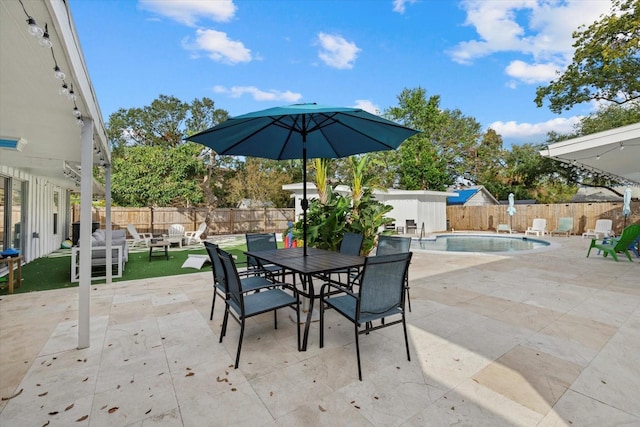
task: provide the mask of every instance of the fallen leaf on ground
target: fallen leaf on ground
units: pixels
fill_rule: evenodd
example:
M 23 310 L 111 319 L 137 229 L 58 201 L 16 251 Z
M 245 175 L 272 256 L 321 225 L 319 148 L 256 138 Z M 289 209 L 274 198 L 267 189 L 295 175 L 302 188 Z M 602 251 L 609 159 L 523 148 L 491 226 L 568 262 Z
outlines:
M 20 395 L 23 391 L 22 387 L 18 392 L 13 395 L 9 397 L 2 397 L 1 399 L 2 401 L 6 401 L 14 398 Z

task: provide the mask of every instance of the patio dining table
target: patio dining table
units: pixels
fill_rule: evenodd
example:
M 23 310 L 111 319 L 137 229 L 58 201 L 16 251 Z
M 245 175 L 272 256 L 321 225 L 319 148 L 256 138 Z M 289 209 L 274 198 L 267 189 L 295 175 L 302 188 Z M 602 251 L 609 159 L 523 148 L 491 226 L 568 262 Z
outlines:
M 302 343 L 300 351 L 306 351 L 310 324 L 311 324 L 314 301 L 316 296 L 313 284 L 313 278 L 323 276 L 332 272 L 349 268 L 357 268 L 364 265 L 365 257 L 354 255 L 348 255 L 338 252 L 315 248 L 307 248 L 307 256 L 304 256 L 303 248 L 289 248 L 260 251 L 247 251 L 245 255 L 254 257 L 260 262 L 279 266 L 294 273 L 294 286 L 295 284 L 295 273 L 299 276 L 302 283 L 302 288 L 299 292 L 309 299 L 309 304 Z

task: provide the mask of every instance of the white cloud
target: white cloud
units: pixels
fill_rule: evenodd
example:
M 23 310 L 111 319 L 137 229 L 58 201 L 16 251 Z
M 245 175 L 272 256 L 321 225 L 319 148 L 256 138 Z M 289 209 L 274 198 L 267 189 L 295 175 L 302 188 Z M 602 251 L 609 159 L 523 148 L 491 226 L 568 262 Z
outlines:
M 582 118 L 582 116 L 574 116 L 567 118 L 556 118 L 545 122 L 537 123 L 518 123 L 514 121 L 510 121 L 506 122 L 498 121 L 491 123 L 488 127 L 494 130 L 504 138 L 523 139 L 536 139 L 542 142 L 548 132 L 553 131 L 562 134 L 570 133 L 574 131 L 574 125 L 578 123 Z
M 239 98 L 245 94 L 248 94 L 252 96 L 255 101 L 276 101 L 297 102 L 302 98 L 302 94 L 289 91 L 280 91 L 272 89 L 265 91 L 253 86 L 234 86 L 229 88 L 218 85 L 213 88 L 215 93 L 225 94 L 232 98 Z
M 196 32 L 196 40 L 192 43 L 188 40 L 183 41 L 183 47 L 196 52 L 204 51 L 207 56 L 216 61 L 231 64 L 235 64 L 243 62 L 249 62 L 252 60 L 251 51 L 244 46 L 242 42 L 229 39 L 226 33 L 213 30 L 208 30 L 198 29 Z
M 345 40 L 342 36 L 323 33 L 318 33 L 318 41 L 321 47 L 318 56 L 326 65 L 339 69 L 352 69 L 358 53 L 361 49 L 357 47 L 355 43 Z
M 406 4 L 411 3 L 409 4 L 413 4 L 418 0 L 393 0 L 393 11 L 401 14 L 405 14 L 404 13 L 406 9 Z
M 538 64 L 529 64 L 519 60 L 514 60 L 505 69 L 506 74 L 525 83 L 530 84 L 548 82 L 558 77 L 557 73 L 562 68 L 552 63 Z
M 373 103 L 372 101 L 368 100 L 356 100 L 354 106 L 355 108 L 359 108 L 372 114 L 379 115 L 380 115 L 380 110 L 379 106 Z
M 521 70 L 522 76 L 513 76 L 525 82 L 534 76 L 549 71 L 539 66 L 543 64 L 556 64 L 563 69 L 571 60 L 574 51 L 571 34 L 582 24 L 590 24 L 609 11 L 612 3 L 605 1 L 592 1 L 574 0 L 560 1 L 538 0 L 505 0 L 497 1 L 475 0 L 466 0 L 461 4 L 467 15 L 465 25 L 474 27 L 478 35 L 477 39 L 460 42 L 449 54 L 454 61 L 468 65 L 476 59 L 500 52 L 516 52 L 531 56 L 531 64 L 527 70 Z
M 218 22 L 227 22 L 233 18 L 236 8 L 232 0 L 140 0 L 139 4 L 142 8 L 162 15 L 188 26 L 196 26 L 198 19 L 209 19 Z

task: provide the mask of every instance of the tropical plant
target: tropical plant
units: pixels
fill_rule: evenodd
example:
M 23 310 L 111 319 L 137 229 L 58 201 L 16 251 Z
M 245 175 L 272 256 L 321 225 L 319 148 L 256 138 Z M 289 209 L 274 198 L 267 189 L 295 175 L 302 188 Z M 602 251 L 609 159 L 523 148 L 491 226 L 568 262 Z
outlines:
M 327 202 L 323 204 L 319 199 L 311 199 L 307 213 L 307 228 L 306 243 L 308 247 L 314 247 L 331 250 L 337 250 L 342 237 L 347 228 L 345 228 L 351 209 L 351 202 L 350 198 L 334 193 L 330 186 L 327 189 Z M 294 224 L 293 231 L 294 238 L 298 241 L 303 241 L 303 219 L 301 219 Z
M 378 201 L 374 198 L 370 189 L 364 189 L 360 199 L 358 209 L 354 209 L 350 218 L 350 222 L 346 224 L 345 231 L 362 234 L 363 236 L 363 241 L 361 250 L 361 254 L 368 255 L 375 245 L 379 229 L 383 226 L 394 221 L 394 219 L 384 216 L 394 208 L 392 206 L 383 204 Z
M 373 249 L 378 231 L 383 226 L 394 219 L 384 216 L 392 210 L 392 206 L 382 204 L 374 198 L 370 189 L 365 189 L 359 202 L 359 209 L 354 209 L 353 199 L 349 196 L 342 196 L 328 187 L 327 196 L 327 203 L 323 203 L 318 199 L 311 199 L 307 213 L 307 246 L 336 251 L 339 247 L 343 236 L 345 232 L 361 233 L 364 237 L 361 254 L 366 255 Z M 301 219 L 293 225 L 292 234 L 297 241 L 303 241 L 303 220 Z

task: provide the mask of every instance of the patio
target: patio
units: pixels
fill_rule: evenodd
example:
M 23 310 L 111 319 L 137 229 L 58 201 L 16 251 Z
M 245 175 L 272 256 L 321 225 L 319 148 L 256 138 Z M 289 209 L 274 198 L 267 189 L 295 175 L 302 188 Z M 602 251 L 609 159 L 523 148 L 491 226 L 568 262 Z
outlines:
M 223 310 L 218 303 L 213 321 L 208 321 L 212 292 L 211 272 L 91 286 L 91 348 L 77 351 L 78 288 L 4 296 L 0 301 L 0 425 L 182 426 L 225 425 L 433 425 L 542 426 L 640 424 L 637 392 L 640 388 L 640 368 L 637 362 L 640 351 L 640 260 L 615 262 L 598 256 L 585 257 L 589 239 L 557 237 L 547 239 L 561 245 L 559 249 L 513 256 L 415 252 L 410 271 L 412 307 L 408 323 L 412 362 L 407 361 L 400 327 L 377 331 L 361 338 L 364 382 L 358 381 L 352 326 L 329 310 L 324 349 L 318 349 L 318 323 L 312 324 L 308 352 L 297 352 L 294 325 L 282 315 L 278 330 L 274 330 L 270 314 L 249 320 L 239 370 L 232 369 L 239 328 L 231 322 L 224 344 L 217 344 Z

